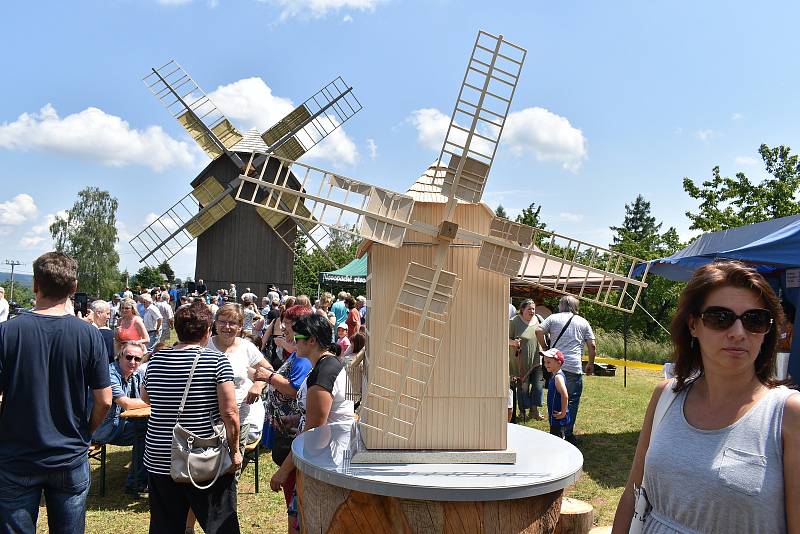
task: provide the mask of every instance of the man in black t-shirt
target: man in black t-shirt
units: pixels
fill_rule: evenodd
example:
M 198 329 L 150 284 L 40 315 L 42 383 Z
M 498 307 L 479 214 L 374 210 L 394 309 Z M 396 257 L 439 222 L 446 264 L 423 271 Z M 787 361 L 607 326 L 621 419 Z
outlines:
M 87 451 L 91 435 L 104 419 L 112 400 L 105 344 L 99 330 L 94 326 L 66 312 L 65 303 L 77 287 L 77 262 L 63 253 L 51 252 L 40 256 L 33 264 L 36 305 L 34 309 L 0 325 L 0 393 L 4 394 L 0 415 L 0 532 L 35 533 L 41 495 L 45 493 L 50 531 L 82 533 L 85 529 L 85 510 L 90 481 Z M 89 393 L 94 401 L 90 414 L 87 408 Z

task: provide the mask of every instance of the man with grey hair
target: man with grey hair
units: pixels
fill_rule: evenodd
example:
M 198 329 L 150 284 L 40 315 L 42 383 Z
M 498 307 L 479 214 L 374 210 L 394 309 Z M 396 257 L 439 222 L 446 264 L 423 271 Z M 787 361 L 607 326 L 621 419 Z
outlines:
M 141 293 L 140 299 L 144 306 L 145 310 L 143 316 L 143 320 L 145 327 L 150 339 L 149 350 L 153 349 L 158 341 L 160 336 L 161 326 L 163 322 L 163 318 L 159 310 L 154 304 L 151 295 L 148 293 Z
M 174 314 L 171 306 L 169 303 L 169 294 L 166 290 L 157 294 L 157 300 L 155 304 L 162 316 L 161 331 L 159 339 L 160 342 L 165 342 L 169 339 L 173 323 Z
M 567 390 L 569 395 L 568 408 L 572 423 L 564 427 L 566 441 L 575 444 L 574 425 L 576 420 L 583 387 L 583 374 L 592 374 L 596 352 L 595 337 L 588 321 L 578 315 L 579 303 L 576 297 L 568 295 L 561 298 L 559 304 L 559 313 L 550 315 L 536 330 L 536 334 L 541 350 L 553 348 L 559 349 L 564 354 L 564 362 L 561 370 L 564 372 Z M 588 347 L 589 360 L 586 368 L 582 369 L 582 352 L 584 344 Z M 551 336 L 552 344 L 548 346 L 545 335 Z
M 131 460 L 125 490 L 127 494 L 140 498 L 147 485 L 147 473 L 143 464 L 147 420 L 142 418 L 123 418 L 119 415 L 126 410 L 141 408 L 148 406 L 142 399 L 140 392 L 142 376 L 137 372 L 147 349 L 144 344 L 137 341 L 128 341 L 123 343 L 115 361 L 109 365 L 109 371 L 113 404 L 103 422 L 92 435 L 92 441 L 96 443 L 124 446 L 133 446 Z
M 97 299 L 90 304 L 92 323 L 97 327 L 105 343 L 109 363 L 112 363 L 114 359 L 114 332 L 108 325 L 111 309 L 110 305 L 106 301 Z

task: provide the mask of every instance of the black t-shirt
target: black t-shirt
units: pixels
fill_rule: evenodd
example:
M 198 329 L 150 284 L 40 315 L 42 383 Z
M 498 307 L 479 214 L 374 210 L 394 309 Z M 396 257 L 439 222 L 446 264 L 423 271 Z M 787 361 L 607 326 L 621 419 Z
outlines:
M 205 294 L 207 291 L 207 287 L 205 284 L 201 284 L 196 286 L 196 290 L 197 294 L 201 296 Z
M 279 307 L 272 307 L 268 313 L 266 319 L 266 323 L 270 323 L 277 318 L 280 317 L 280 311 Z
M 98 330 L 99 331 L 104 340 L 107 352 L 108 360 L 109 364 L 113 363 L 115 358 L 114 345 L 114 331 L 109 328 L 103 328 Z
M 0 469 L 22 474 L 40 474 L 51 470 L 72 469 L 85 460 L 90 437 L 88 399 L 91 395 L 90 389 L 102 389 L 110 386 L 107 350 L 100 331 L 94 326 L 72 315 L 50 316 L 27 312 L 0 325 L 0 390 L 3 394 L 3 402 L 0 411 Z
M 344 363 L 334 356 L 329 355 L 319 360 L 307 377 L 307 388 L 309 389 L 313 386 L 319 386 L 331 393 L 333 393 L 334 384 L 338 376 L 344 365 Z

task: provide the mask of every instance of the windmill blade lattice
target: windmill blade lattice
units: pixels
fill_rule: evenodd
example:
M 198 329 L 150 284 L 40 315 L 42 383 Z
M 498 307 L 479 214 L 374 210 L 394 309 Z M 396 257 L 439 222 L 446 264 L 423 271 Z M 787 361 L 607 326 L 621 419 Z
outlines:
M 290 160 L 296 160 L 355 115 L 363 108 L 351 89 L 341 77 L 337 77 L 266 131 L 261 136 L 271 153 Z
M 157 97 L 174 118 L 184 127 L 211 159 L 215 159 L 222 154 L 227 152 L 242 139 L 242 135 L 216 106 L 202 89 L 174 59 L 161 67 L 154 69 L 143 80 L 148 89 Z
M 459 237 L 481 242 L 481 248 L 478 259 L 478 266 L 483 269 L 504 274 L 518 281 L 538 286 L 557 293 L 573 295 L 585 301 L 595 303 L 631 314 L 637 305 L 641 292 L 647 285 L 644 281 L 645 276 L 640 280 L 633 277 L 633 270 L 642 260 L 635 257 L 562 235 L 495 217 L 490 224 L 489 236 L 467 235 L 467 232 L 459 233 Z M 531 271 L 531 260 L 541 257 L 541 266 Z M 575 288 L 576 281 L 581 281 L 580 287 Z
M 186 247 L 196 238 L 235 207 L 235 202 L 231 194 L 236 183 L 224 188 L 214 177 L 209 177 L 197 186 L 194 190 L 183 197 L 135 236 L 129 242 L 141 261 L 152 268 L 169 260 Z
M 438 161 L 438 165 L 447 167 L 442 193 L 472 203 L 480 202 L 497 149 L 519 78 L 526 54 L 524 49 L 504 40 L 502 36 L 496 36 L 480 31 L 474 45 Z
M 364 432 L 377 431 L 407 441 L 413 433 L 415 421 L 421 409 L 424 396 L 441 346 L 444 327 L 448 321 L 450 305 L 457 294 L 461 279 L 454 273 L 434 269 L 411 261 L 407 269 L 396 305 L 392 311 L 383 352 L 383 365 L 370 368 L 370 379 L 365 402 L 362 406 L 360 425 Z
M 236 200 L 298 220 L 347 232 L 362 238 L 395 247 L 401 246 L 413 209 L 414 201 L 411 197 L 341 176 L 322 169 L 270 155 L 260 167 L 256 168 L 255 176 L 240 176 L 241 181 L 235 195 Z M 299 190 L 291 187 L 290 180 L 295 172 L 300 184 Z M 278 167 L 277 172 L 266 172 L 269 165 Z

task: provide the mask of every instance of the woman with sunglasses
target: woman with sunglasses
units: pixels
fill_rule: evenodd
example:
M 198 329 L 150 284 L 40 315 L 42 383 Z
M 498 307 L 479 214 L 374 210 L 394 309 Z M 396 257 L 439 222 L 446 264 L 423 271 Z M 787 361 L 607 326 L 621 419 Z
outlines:
M 627 533 L 634 515 L 634 486 L 643 485 L 651 508 L 642 528 L 647 533 L 702 532 L 749 533 L 800 533 L 800 393 L 782 386 L 775 376 L 777 325 L 782 319 L 782 310 L 775 294 L 762 275 L 738 262 L 715 262 L 698 269 L 682 293 L 671 327 L 675 379 L 657 386 L 648 407 L 629 478 L 616 512 L 613 533 Z M 656 427 L 652 428 L 657 405 L 662 395 L 671 402 Z
M 294 336 L 298 353 L 309 360 L 313 367 L 298 393 L 298 402 L 301 412 L 299 433 L 330 423 L 352 422 L 354 418 L 354 403 L 346 397 L 346 373 L 344 364 L 337 355 L 338 346 L 330 343 L 332 331 L 329 321 L 321 316 L 314 314 L 298 320 L 293 324 Z M 279 491 L 294 472 L 295 468 L 291 451 L 285 460 L 271 478 L 270 485 L 273 491 Z M 297 496 L 295 491 L 289 511 L 297 512 Z M 299 522 L 294 529 L 299 531 Z

